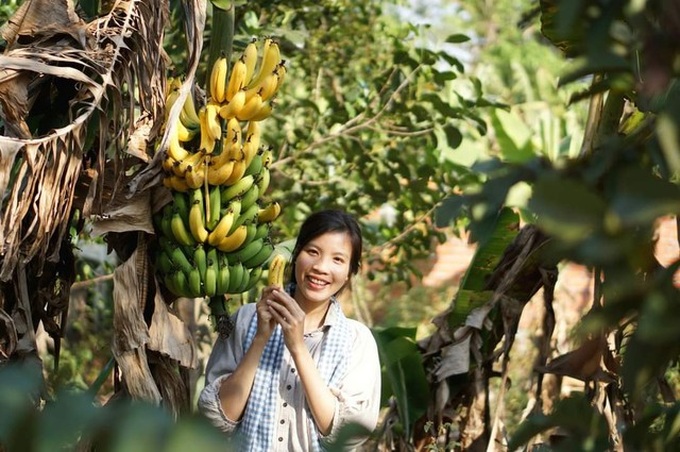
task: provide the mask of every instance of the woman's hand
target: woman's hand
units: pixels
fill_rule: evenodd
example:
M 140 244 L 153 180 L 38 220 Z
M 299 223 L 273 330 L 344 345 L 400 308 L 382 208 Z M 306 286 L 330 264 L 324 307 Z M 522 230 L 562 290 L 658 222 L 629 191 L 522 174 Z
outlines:
M 294 299 L 285 291 L 276 287 L 269 287 L 266 289 L 271 289 L 267 302 L 270 314 L 277 323 L 281 325 L 284 337 L 284 342 L 292 355 L 301 347 L 305 347 L 303 335 L 304 335 L 305 313 Z
M 262 292 L 259 300 L 256 304 L 256 310 L 258 318 L 257 331 L 257 335 L 263 338 L 266 342 L 270 337 L 276 325 L 276 321 L 272 314 L 270 307 L 272 300 L 272 292 L 274 289 L 273 285 L 265 288 Z

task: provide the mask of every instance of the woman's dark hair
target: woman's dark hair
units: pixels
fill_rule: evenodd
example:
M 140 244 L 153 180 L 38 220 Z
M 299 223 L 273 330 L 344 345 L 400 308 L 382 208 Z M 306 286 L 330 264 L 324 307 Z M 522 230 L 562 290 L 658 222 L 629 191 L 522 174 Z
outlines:
M 292 282 L 296 283 L 295 276 L 295 263 L 299 254 L 306 245 L 312 240 L 328 232 L 334 232 L 347 233 L 350 239 L 351 245 L 351 251 L 349 271 L 353 275 L 357 273 L 359 269 L 362 252 L 362 238 L 360 226 L 356 220 L 352 216 L 341 210 L 333 209 L 329 209 L 316 212 L 310 215 L 304 222 L 300 228 L 292 255 L 291 262 L 291 278 Z

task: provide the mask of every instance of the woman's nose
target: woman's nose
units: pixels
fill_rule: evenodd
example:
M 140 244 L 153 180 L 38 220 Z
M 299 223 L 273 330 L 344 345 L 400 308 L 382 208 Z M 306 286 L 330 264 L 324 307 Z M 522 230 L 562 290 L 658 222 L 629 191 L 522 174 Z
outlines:
M 312 266 L 314 270 L 318 271 L 319 272 L 325 272 L 328 267 L 328 260 L 322 257 L 320 257 L 314 261 Z

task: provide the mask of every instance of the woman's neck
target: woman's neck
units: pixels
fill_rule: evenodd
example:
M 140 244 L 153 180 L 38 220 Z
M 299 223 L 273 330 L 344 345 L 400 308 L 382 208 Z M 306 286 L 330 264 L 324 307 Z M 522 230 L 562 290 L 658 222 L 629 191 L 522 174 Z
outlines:
M 307 333 L 315 330 L 321 327 L 323 324 L 331 302 L 329 299 L 327 302 L 318 304 L 319 303 L 310 304 L 303 301 L 297 301 L 305 313 L 305 319 L 304 332 Z

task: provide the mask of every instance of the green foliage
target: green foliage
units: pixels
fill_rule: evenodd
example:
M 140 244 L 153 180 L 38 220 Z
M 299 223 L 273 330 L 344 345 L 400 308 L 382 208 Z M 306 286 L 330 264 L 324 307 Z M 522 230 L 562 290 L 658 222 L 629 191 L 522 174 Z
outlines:
M 11 16 L 16 10 L 19 6 L 22 0 L 4 0 L 0 6 L 0 23 L 2 24 L 6 23 Z M 4 47 L 4 40 L 1 39 L 2 47 Z
M 559 442 L 550 449 L 556 451 L 601 451 L 610 449 L 607 424 L 605 418 L 580 394 L 558 401 L 552 414 L 546 415 L 536 415 L 529 418 L 516 432 L 508 446 L 508 450 L 516 450 L 534 436 L 558 427 L 563 428 L 557 438 Z
M 422 359 L 415 343 L 416 328 L 407 328 L 392 327 L 376 329 L 373 332 L 377 343 L 384 375 L 382 379 L 383 383 L 383 402 L 391 397 L 395 397 L 398 407 L 399 418 L 406 437 L 410 439 L 413 425 L 425 412 L 429 398 L 429 389 L 422 363 Z
M 365 256 L 372 276 L 386 282 L 409 280 L 418 269 L 411 262 L 430 254 L 431 242 L 443 239 L 443 235 L 430 227 L 432 212 L 444 193 L 452 191 L 462 170 L 443 156 L 443 151 L 459 146 L 462 136 L 457 127 L 468 119 L 474 120 L 475 106 L 484 102 L 480 91 L 468 99 L 451 90 L 451 80 L 463 76 L 461 63 L 449 53 L 415 46 L 416 28 L 388 17 L 379 2 L 340 2 L 248 4 L 236 8 L 235 56 L 251 38 L 272 35 L 279 40 L 289 70 L 272 118 L 264 124 L 264 142 L 276 146 L 271 197 L 286 200 L 276 233 L 281 240 L 292 236 L 308 212 L 326 207 L 341 207 L 364 219 L 366 243 L 381 245 Z M 371 215 L 381 206 L 395 214 L 387 217 Z
M 97 407 L 89 392 L 60 390 L 41 410 L 36 405 L 37 397 L 41 390 L 40 368 L 15 365 L 0 366 L 0 412 L 4 413 L 0 418 L 0 447 L 4 450 L 27 450 L 38 451 L 75 450 L 79 447 L 89 446 L 102 451 L 162 451 L 173 452 L 196 448 L 206 451 L 225 451 L 225 437 L 202 418 L 186 416 L 176 422 L 165 409 L 140 402 L 120 401 Z
M 448 316 L 448 322 L 452 331 L 464 324 L 470 312 L 490 301 L 493 292 L 489 290 L 486 285 L 491 274 L 500 261 L 504 251 L 513 240 L 519 228 L 519 218 L 516 213 L 509 209 L 503 209 L 499 213 L 492 226 L 493 230 L 486 241 L 478 246 L 472 261 L 467 270 L 452 303 L 453 308 Z
M 571 101 L 594 97 L 582 146 L 577 153 L 569 152 L 556 159 L 554 153 L 540 152 L 531 141 L 531 134 L 515 115 L 492 114 L 492 123 L 500 152 L 498 158 L 471 166 L 483 184 L 479 191 L 444 201 L 442 209 L 447 219 L 456 218 L 451 212 L 468 213 L 472 229 L 477 228 L 505 206 L 513 189 L 522 183 L 531 192 L 521 206 L 524 219 L 538 226 L 552 238 L 553 259 L 576 262 L 598 270 L 602 276 L 601 294 L 596 294 L 596 306 L 579 326 L 582 333 L 618 332 L 614 352 L 623 360 L 620 388 L 630 409 L 660 400 L 652 388 L 679 356 L 677 326 L 680 316 L 678 289 L 673 279 L 680 262 L 663 269 L 654 257 L 654 233 L 658 219 L 680 215 L 679 163 L 676 147 L 680 117 L 677 81 L 680 71 L 671 62 L 680 59 L 680 48 L 675 44 L 665 47 L 661 58 L 658 42 L 678 42 L 663 10 L 669 4 L 662 1 L 620 3 L 611 5 L 595 1 L 570 2 L 545 0 L 540 2 L 542 29 L 548 39 L 571 59 L 567 75 L 561 78 L 561 86 L 580 84 L 586 76 L 592 81 L 589 87 L 575 94 Z M 550 415 L 533 415 L 517 430 L 510 448 L 516 448 L 550 428 L 560 427 L 568 432 L 559 450 L 601 450 L 608 447 L 608 427 L 586 399 L 569 398 L 559 403 Z M 622 439 L 626 445 L 664 449 L 676 422 L 677 410 L 672 403 L 651 410 L 643 428 L 626 430 Z M 649 434 L 641 433 L 651 425 Z

